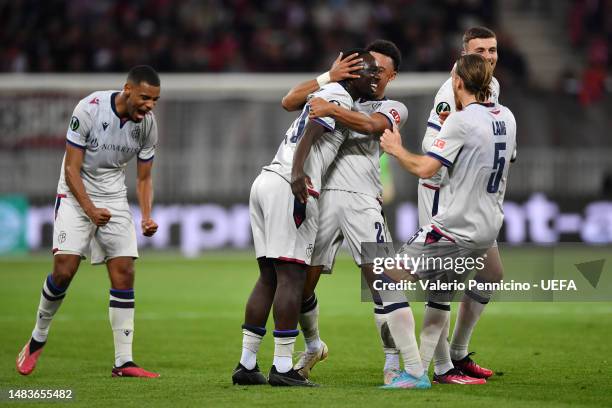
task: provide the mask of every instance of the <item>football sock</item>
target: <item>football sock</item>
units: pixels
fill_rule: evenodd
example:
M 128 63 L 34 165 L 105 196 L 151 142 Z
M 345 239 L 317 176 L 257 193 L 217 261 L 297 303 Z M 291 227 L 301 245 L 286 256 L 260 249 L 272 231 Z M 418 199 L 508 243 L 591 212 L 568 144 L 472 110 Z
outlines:
M 47 339 L 49 328 L 53 318 L 60 306 L 65 296 L 68 287 L 59 287 L 54 284 L 51 273 L 49 274 L 44 282 L 37 312 L 37 317 L 35 327 L 32 333 L 32 339 L 36 342 L 31 342 L 30 347 L 30 352 L 33 352 L 43 346 Z
M 139 366 L 132 361 L 130 361 L 125 363 L 120 366 L 116 367 L 119 368 L 137 367 Z
M 404 370 L 417 378 L 423 375 L 424 371 L 422 366 L 415 334 L 415 323 L 412 311 L 407 301 L 403 302 L 383 302 L 384 310 L 387 316 L 387 324 L 395 344 L 401 355 L 404 363 Z
M 450 353 L 453 360 L 460 360 L 467 356 L 469 344 L 473 330 L 477 323 L 487 303 L 481 303 L 466 293 L 463 297 L 461 303 L 460 303 L 450 348 Z
M 422 362 L 423 369 L 428 372 L 430 364 L 444 328 L 450 316 L 450 302 L 437 302 L 429 301 L 426 306 L 422 328 L 420 336 L 420 355 Z
M 134 327 L 134 289 L 122 290 L 110 288 L 109 315 L 110 322 L 113 333 L 115 352 L 115 367 L 122 367 L 125 363 L 133 361 L 132 352 L 132 347 Z
M 384 370 L 400 370 L 400 365 L 399 352 L 396 347 L 390 332 L 387 321 L 387 317 L 382 302 L 375 302 L 374 311 L 374 318 L 379 336 L 381 340 L 385 357 L 385 363 Z
M 257 365 L 257 354 L 261 343 L 266 332 L 266 328 L 243 324 L 242 327 L 243 331 L 242 352 L 240 362 L 246 369 L 251 370 Z
M 301 311 L 299 318 L 299 323 L 304 335 L 307 351 L 312 352 L 317 352 L 322 346 L 319 334 L 318 326 L 319 308 L 317 299 L 315 293 L 312 296 L 302 302 Z
M 299 333 L 299 330 L 274 330 L 273 334 L 275 343 L 273 364 L 276 368 L 277 372 L 281 373 L 285 373 L 291 370 L 293 366 L 293 362 L 292 359 L 296 338 Z
M 446 324 L 443 329 L 437 345 L 434 352 L 434 371 L 436 375 L 441 375 L 454 368 L 451 359 L 448 339 L 449 335 L 450 319 L 450 315 L 447 320 Z
M 35 340 L 32 338 L 31 340 L 30 338 L 29 349 L 30 353 L 34 353 L 35 352 L 41 348 L 47 343 L 45 342 L 39 342 Z

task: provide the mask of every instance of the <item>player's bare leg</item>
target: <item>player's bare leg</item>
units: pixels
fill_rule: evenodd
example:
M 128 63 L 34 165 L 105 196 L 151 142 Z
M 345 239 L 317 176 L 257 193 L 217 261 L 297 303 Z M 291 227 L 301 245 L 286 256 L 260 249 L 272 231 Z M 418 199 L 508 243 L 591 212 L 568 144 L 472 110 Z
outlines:
M 261 257 L 257 260 L 259 265 L 260 275 L 255 285 L 247 302 L 245 310 L 245 324 L 251 326 L 265 328 L 266 323 L 273 303 L 277 284 L 276 279 L 276 274 L 274 268 L 273 260 Z
M 43 285 L 42 291 L 37 312 L 36 324 L 30 339 L 22 349 L 17 358 L 16 363 L 18 372 L 23 375 L 28 375 L 33 371 L 46 343 L 50 325 L 65 296 L 66 291 L 79 266 L 81 258 L 79 255 L 65 254 L 56 254 L 54 257 L 52 274 L 48 275 Z
M 492 295 L 490 291 L 467 290 L 464 294 L 458 310 L 457 318 L 450 347 L 450 353 L 454 365 L 472 377 L 483 378 L 487 378 L 493 375 L 493 371 L 487 368 L 481 367 L 472 360 L 468 349 L 470 340 L 474 329 L 484 309 L 488 303 Z M 499 282 L 503 277 L 503 267 L 498 249 L 495 245 L 487 251 L 483 269 L 477 272 L 474 278 L 476 281 L 487 282 Z
M 264 375 L 260 372 L 257 362 L 257 354 L 266 331 L 265 327 L 273 302 L 277 284 L 273 261 L 274 260 L 263 257 L 257 259 L 259 267 L 260 274 L 248 300 L 245 309 L 245 319 L 242 327 L 243 331 L 242 354 L 239 362 L 232 375 L 232 384 L 247 385 L 258 385 L 267 384 L 267 380 Z
M 307 270 L 306 265 L 276 260 L 274 266 L 276 273 L 277 285 L 273 305 L 273 314 L 275 323 L 274 338 L 275 342 L 274 359 L 267 382 L 274 386 L 313 386 L 314 384 L 310 382 L 293 369 L 292 355 L 296 338 L 299 333 L 297 328 Z
M 140 377 L 153 378 L 160 376 L 156 373 L 150 372 L 139 367 L 134 363 L 132 355 L 132 347 L 134 328 L 134 265 L 134 260 L 130 257 L 118 257 L 107 260 L 106 264 L 111 284 L 109 307 L 109 317 L 114 339 L 115 353 L 115 359 L 112 377 Z
M 310 266 L 308 270 L 304 288 L 302 302 L 299 319 L 300 326 L 304 334 L 306 350 L 299 355 L 298 360 L 294 367 L 303 377 L 309 378 L 310 371 L 318 362 L 326 359 L 328 354 L 328 347 L 320 338 L 318 326 L 319 310 L 318 301 L 315 293 L 315 289 L 324 267 L 322 266 Z

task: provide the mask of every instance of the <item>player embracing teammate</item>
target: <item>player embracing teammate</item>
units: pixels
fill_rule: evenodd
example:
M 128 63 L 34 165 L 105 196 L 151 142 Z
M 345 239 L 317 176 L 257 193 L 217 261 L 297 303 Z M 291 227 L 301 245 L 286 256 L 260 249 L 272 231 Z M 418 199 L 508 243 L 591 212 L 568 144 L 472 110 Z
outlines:
M 379 79 L 374 96 L 371 100 L 360 99 L 354 103 L 350 111 L 316 97 L 309 101 L 311 117 L 332 117 L 350 129 L 351 135 L 341 147 L 336 158 L 325 176 L 319 204 L 320 209 L 319 224 L 312 261 L 304 291 L 300 322 L 304 334 L 306 349 L 301 355 L 294 368 L 307 378 L 314 365 L 327 357 L 328 347 L 320 338 L 318 327 L 319 305 L 314 291 L 322 271 L 331 272 L 338 251 L 343 241 L 347 241 L 352 256 L 371 292 L 375 303 L 374 318 L 385 354 L 384 378 L 385 384 L 399 374 L 400 365 L 398 352 L 389 333 L 386 321 L 389 310 L 385 310 L 377 293 L 371 285 L 374 280 L 373 265 L 362 252 L 362 242 L 392 243 L 382 208 L 382 185 L 380 177 L 380 157 L 379 138 L 383 131 L 394 126 L 401 128 L 407 120 L 408 112 L 403 103 L 385 97 L 387 85 L 396 78 L 401 62 L 401 53 L 394 43 L 384 40 L 375 40 L 365 48 L 378 61 Z M 295 87 L 283 98 L 283 106 L 287 109 L 293 109 L 304 104 L 308 93 L 319 86 L 315 81 L 309 81 Z
M 500 86 L 491 75 L 497 59 L 495 35 L 486 28 L 469 29 L 464 38 L 464 54 L 480 54 L 460 58 L 450 80 L 438 92 L 423 144 L 424 156 L 415 155 L 403 149 L 398 129 L 406 120 L 407 112 L 403 104 L 384 98 L 385 86 L 396 76 L 401 54 L 392 43 L 379 40 L 367 48 L 377 60 L 379 82 L 373 82 L 373 100 L 329 97 L 329 73 L 297 86 L 283 99 L 283 106 L 289 110 L 305 104 L 307 95 L 316 90 L 290 129 L 274 160 L 255 181 L 251 194 L 251 219 L 260 271 L 260 277 L 248 302 L 243 329 L 243 354 L 233 376 L 234 384 L 311 385 L 307 379 L 310 369 L 327 355 L 327 348 L 318 335 L 318 303 L 313 291 L 321 272 L 332 268 L 336 253 L 343 239 L 347 239 L 354 258 L 370 287 L 373 277 L 370 264 L 364 260 L 360 244 L 364 242 L 390 243 L 390 237 L 381 213 L 378 134 L 385 130 L 381 145 L 385 151 L 399 160 L 402 166 L 422 179 L 419 188 L 419 220 L 422 227 L 402 252 L 416 256 L 417 251 L 449 257 L 488 255 L 489 261 L 475 279 L 486 282 L 500 279 L 502 272 L 495 240 L 503 219 L 502 205 L 509 162 L 514 158 L 516 128 L 513 116 L 507 108 L 496 104 Z M 433 293 L 427 305 L 419 352 L 414 333 L 415 323 L 407 300 L 374 293 L 377 326 L 386 352 L 385 377 L 386 388 L 429 388 L 427 369 L 436 350 L 434 381 L 441 383 L 469 384 L 483 383 L 492 372 L 473 363 L 467 351 L 467 343 L 479 315 L 491 294 L 471 292 L 465 294 L 455 333 L 451 356 L 447 340 L 450 303 Z M 275 357 L 268 381 L 257 369 L 256 354 L 265 332 L 265 322 L 273 303 L 275 310 Z M 291 368 L 291 354 L 297 333 L 295 320 L 299 287 L 304 288 L 300 319 L 307 347 L 295 367 Z M 353 78 L 364 54 L 336 61 L 331 71 L 341 78 Z M 323 124 L 331 137 L 333 148 L 328 156 L 318 143 L 326 138 L 312 132 L 312 122 Z M 411 278 L 449 278 L 451 270 L 414 270 Z M 443 127 L 448 111 L 461 111 Z M 340 126 L 352 135 L 338 137 L 336 126 Z M 468 197 L 479 197 L 478 205 L 466 206 Z M 289 183 L 296 200 L 287 199 Z M 403 357 L 404 370 L 399 369 L 398 352 Z M 317 166 L 308 165 L 318 156 L 323 158 Z M 275 226 L 268 220 L 286 220 Z M 490 136 L 498 137 L 491 148 Z M 477 189 L 484 183 L 486 194 Z M 284 208 L 270 211 L 285 202 Z M 479 136 L 465 138 L 471 132 Z M 491 216 L 482 218 L 483 211 Z M 308 262 L 312 266 L 306 274 Z
M 268 383 L 275 386 L 310 386 L 314 385 L 293 368 L 292 354 L 298 332 L 297 327 L 307 269 L 311 259 L 318 227 L 319 210 L 317 201 L 321 190 L 323 176 L 335 158 L 339 148 L 349 135 L 349 131 L 330 117 L 311 119 L 309 115 L 309 105 L 306 105 L 286 133 L 271 164 L 265 167 L 253 184 L 249 203 L 251 223 L 260 275 L 246 305 L 241 359 L 232 376 L 233 384 L 251 385 Z M 331 83 L 321 88 L 315 95 L 350 110 L 355 100 L 372 96 L 378 81 L 378 71 L 375 59 L 363 49 L 356 53 L 363 59 L 363 65 L 358 73 L 360 77 L 336 83 Z M 265 326 L 271 308 L 274 316 L 274 360 L 267 380 L 259 370 L 256 359 L 260 344 L 266 332 Z
M 450 306 L 432 301 L 427 304 L 421 339 L 420 351 L 424 367 L 428 367 L 435 350 L 435 381 L 442 383 L 467 384 L 482 384 L 493 372 L 476 364 L 470 357 L 467 349 L 470 337 L 479 317 L 492 295 L 489 291 L 468 290 L 463 297 L 459 311 L 451 348 L 448 343 Z M 352 113 L 326 102 L 315 99 L 310 101 L 310 116 L 331 115 L 357 133 L 374 134 L 385 129 L 385 125 L 375 120 L 386 114 L 391 118 L 397 118 L 396 124 L 400 129 L 405 120 L 407 112 L 401 103 L 387 100 L 384 96 L 386 84 L 395 77 L 401 54 L 391 42 L 377 39 L 368 48 L 379 61 L 382 70 L 375 101 L 358 101 Z M 368 189 L 368 184 L 379 188 L 378 167 L 378 142 L 372 139 L 370 146 L 362 140 L 360 145 L 353 142 L 350 147 L 343 147 L 328 173 L 323 198 L 328 193 L 339 195 L 343 192 L 363 192 Z M 385 237 L 385 233 L 380 234 L 374 239 L 363 233 L 354 234 L 370 225 L 366 212 L 352 214 L 352 223 L 342 223 L 342 200 L 337 200 L 333 210 L 321 204 L 321 214 L 332 213 L 319 231 L 313 259 L 313 266 L 321 259 L 321 253 L 329 255 L 323 257 L 325 268 L 330 269 L 338 247 L 343 238 L 349 240 L 349 247 L 367 280 L 367 266 L 360 263 L 358 254 L 352 241 L 390 241 L 390 236 Z M 310 269 L 304 297 L 304 302 L 300 322 L 305 334 L 307 348 L 296 365 L 300 372 L 308 376 L 310 369 L 327 355 L 327 345 L 319 340 L 318 325 L 318 302 L 313 292 L 322 268 L 314 266 Z M 423 153 L 427 152 L 449 113 L 456 111 L 456 107 L 451 78 L 438 90 L 423 142 Z M 375 318 L 386 356 L 383 382 L 387 384 L 400 373 L 399 368 L 398 351 L 390 334 L 387 322 L 388 315 L 392 310 L 383 307 L 375 295 Z M 436 214 L 440 203 L 440 188 L 443 178 L 448 174 L 443 166 L 437 173 L 419 182 L 419 225 L 430 224 L 432 216 Z M 463 38 L 463 54 L 475 53 L 483 56 L 494 70 L 497 60 L 497 43 L 495 34 L 485 27 L 473 27 L 466 31 Z M 477 282 L 495 282 L 501 279 L 503 271 L 496 243 L 492 244 L 484 261 L 484 268 L 478 271 L 475 278 Z M 293 108 L 305 98 L 304 94 L 313 84 L 306 82 L 294 88 L 283 100 L 284 108 Z M 497 104 L 499 92 L 499 83 L 493 76 L 489 87 L 490 93 L 488 100 Z M 442 336 L 437 337 L 438 324 L 444 324 Z M 372 165 L 368 167 L 358 165 L 369 161 Z M 394 65 L 385 64 L 385 58 L 393 61 Z M 514 149 L 510 162 L 514 160 L 516 153 Z M 356 114 L 358 112 L 369 113 L 370 116 Z M 329 233 L 334 238 L 325 239 Z

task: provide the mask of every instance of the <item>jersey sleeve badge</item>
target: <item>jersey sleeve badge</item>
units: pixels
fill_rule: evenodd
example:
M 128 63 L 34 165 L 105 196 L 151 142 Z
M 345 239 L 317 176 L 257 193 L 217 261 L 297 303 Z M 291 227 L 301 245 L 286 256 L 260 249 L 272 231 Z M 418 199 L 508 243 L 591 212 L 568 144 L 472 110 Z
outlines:
M 444 149 L 444 148 L 446 144 L 447 143 L 443 140 L 438 138 L 433 141 L 433 146 L 434 146 L 439 149 Z
M 442 102 L 438 103 L 435 109 L 435 110 L 438 115 L 442 112 L 450 112 L 451 110 L 450 105 L 446 102 Z
M 400 115 L 397 110 L 393 109 L 390 109 L 389 113 L 391 114 L 394 119 L 395 122 L 398 126 L 401 120 L 401 119 Z

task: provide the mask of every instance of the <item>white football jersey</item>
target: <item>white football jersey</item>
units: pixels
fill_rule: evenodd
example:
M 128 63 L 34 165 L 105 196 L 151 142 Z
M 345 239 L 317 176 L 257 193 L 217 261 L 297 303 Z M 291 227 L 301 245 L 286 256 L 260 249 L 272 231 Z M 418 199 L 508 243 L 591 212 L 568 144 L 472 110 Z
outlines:
M 427 152 L 433 141 L 437 136 L 442 126 L 439 119 L 439 112 L 448 111 L 452 113 L 456 111 L 456 107 L 452 85 L 452 76 L 442 85 L 435 96 L 434 105 L 430 113 L 427 123 L 427 129 L 422 142 L 422 149 L 423 153 Z M 444 169 L 442 169 L 429 179 L 419 179 L 420 184 L 426 184 L 430 186 L 440 186 L 444 173 Z M 500 89 L 499 83 L 495 77 L 493 77 L 490 84 L 491 94 L 490 101 L 497 104 L 499 99 Z
M 349 138 L 342 144 L 337 156 L 324 177 L 324 190 L 340 190 L 359 193 L 377 197 L 382 196 L 382 185 L 380 179 L 380 146 L 378 136 L 366 135 L 351 130 Z M 385 99 L 369 101 L 359 99 L 354 105 L 352 109 L 367 115 L 371 115 L 378 112 L 384 115 L 392 126 L 396 125 L 401 129 L 406 122 L 408 115 L 408 111 L 405 105 L 401 102 Z
M 141 122 L 137 123 L 127 119 L 120 119 L 116 112 L 114 98 L 119 92 L 111 90 L 94 92 L 79 102 L 74 110 L 67 133 L 67 143 L 84 151 L 84 157 L 81 170 L 81 175 L 87 194 L 93 199 L 113 201 L 125 199 L 127 192 L 125 184 L 125 169 L 127 164 L 134 156 L 143 161 L 153 160 L 158 137 L 156 120 L 152 112 L 147 113 Z M 65 181 L 64 162 L 64 155 L 57 190 L 58 194 L 63 194 L 69 197 L 73 195 Z
M 493 244 L 503 223 L 503 203 L 510 161 L 516 146 L 516 123 L 512 112 L 504 106 L 491 103 L 472 103 L 458 112 L 451 114 L 445 122 L 440 132 L 429 147 L 427 153 L 441 162 L 448 172 L 444 182 L 440 188 L 440 199 L 437 213 L 433 218 L 433 223 L 456 239 L 457 243 L 461 246 L 472 248 L 488 248 Z
M 309 119 L 309 106 L 307 102 L 298 118 L 297 117 L 287 131 L 271 164 L 263 169 L 275 172 L 290 182 L 294 153 L 308 123 L 312 120 L 323 126 L 326 130 L 320 138 L 314 142 L 304 165 L 304 171 L 311 179 L 315 192 L 319 194 L 322 183 L 322 177 L 336 156 L 340 147 L 349 134 L 348 129 L 338 124 L 332 117 Z M 324 86 L 307 98 L 318 97 L 337 104 L 346 109 L 351 109 L 354 100 L 340 83 L 331 83 Z

